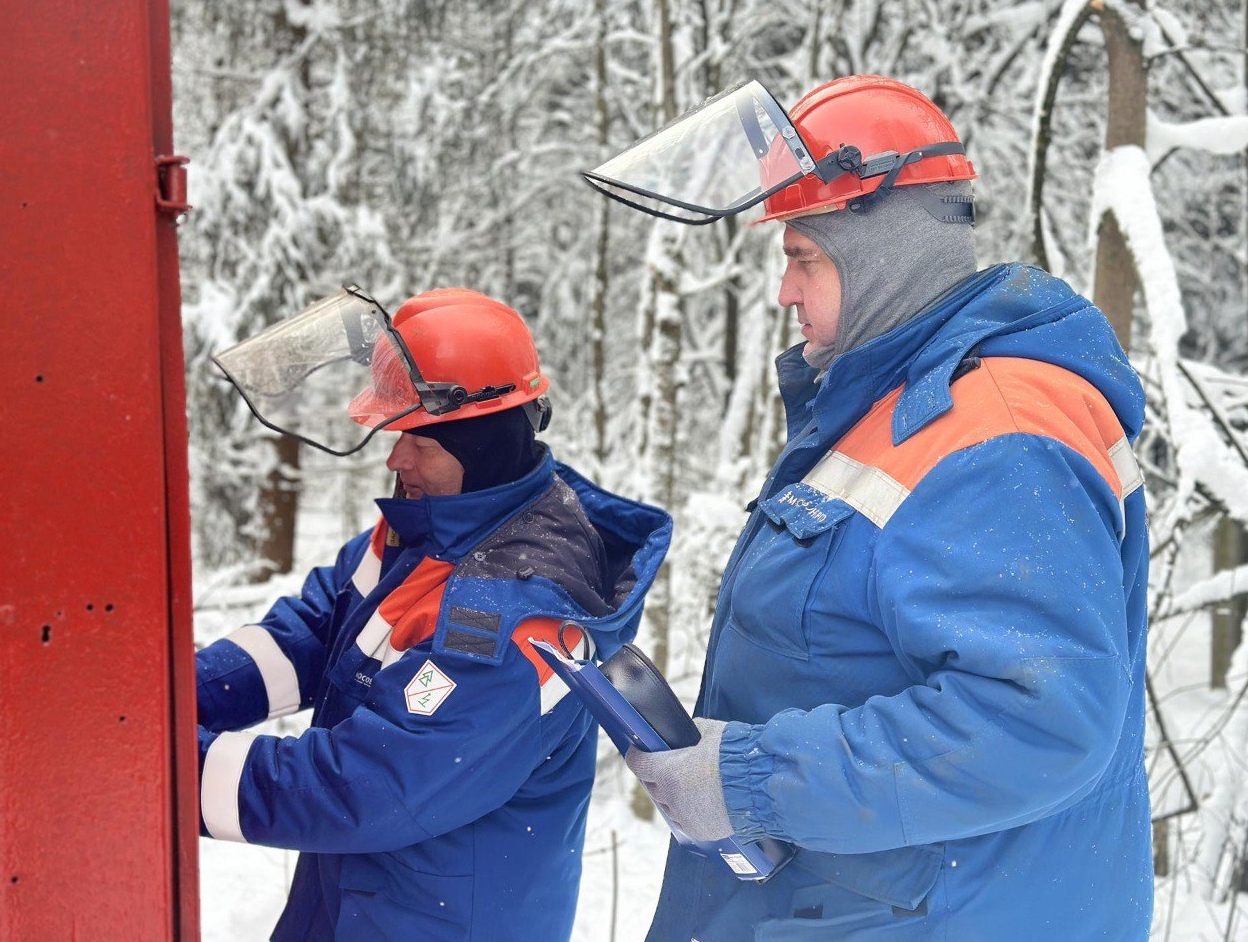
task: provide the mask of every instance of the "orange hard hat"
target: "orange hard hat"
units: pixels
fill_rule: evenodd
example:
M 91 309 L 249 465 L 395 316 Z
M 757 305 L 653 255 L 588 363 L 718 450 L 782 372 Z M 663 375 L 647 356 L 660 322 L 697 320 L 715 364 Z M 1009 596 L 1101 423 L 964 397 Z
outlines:
M 536 402 L 549 388 L 549 380 L 541 371 L 537 350 L 530 332 L 522 317 L 506 304 L 470 289 L 454 288 L 429 291 L 406 300 L 394 314 L 390 333 L 380 335 L 371 359 L 372 384 L 353 399 L 347 410 L 352 420 L 371 428 L 399 431 L 501 411 Z
M 845 77 L 823 85 L 803 97 L 789 114 L 756 79 L 723 91 L 582 176 L 591 186 L 615 200 L 658 217 L 695 225 L 707 224 L 764 203 L 767 220 L 844 208 L 863 210 L 897 186 L 974 179 L 975 173 L 947 117 L 923 94 L 902 82 L 874 75 Z M 974 222 L 969 197 L 921 192 L 919 198 L 936 218 L 949 222 Z
M 852 201 L 897 186 L 975 179 L 976 173 L 946 115 L 929 99 L 916 89 L 899 81 L 876 75 L 855 75 L 831 81 L 804 95 L 788 114 L 816 164 L 833 162 L 845 171 L 827 182 L 811 173 L 764 199 L 765 214 L 757 223 L 844 208 Z M 771 154 L 762 160 L 763 187 L 766 191 L 770 163 L 779 162 L 788 173 L 788 161 Z M 873 174 L 869 162 L 889 163 L 886 173 Z M 917 155 L 908 162 L 897 162 L 907 155 Z

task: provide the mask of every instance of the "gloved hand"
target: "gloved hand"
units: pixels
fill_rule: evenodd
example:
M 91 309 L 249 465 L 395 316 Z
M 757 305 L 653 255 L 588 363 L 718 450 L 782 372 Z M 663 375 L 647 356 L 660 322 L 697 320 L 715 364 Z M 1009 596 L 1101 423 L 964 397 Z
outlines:
M 687 748 L 652 753 L 630 748 L 624 758 L 628 766 L 669 820 L 695 841 L 712 841 L 730 836 L 733 832 L 729 820 L 720 778 L 719 761 L 720 743 L 726 723 L 698 717 L 694 721 L 701 735 L 700 743 Z

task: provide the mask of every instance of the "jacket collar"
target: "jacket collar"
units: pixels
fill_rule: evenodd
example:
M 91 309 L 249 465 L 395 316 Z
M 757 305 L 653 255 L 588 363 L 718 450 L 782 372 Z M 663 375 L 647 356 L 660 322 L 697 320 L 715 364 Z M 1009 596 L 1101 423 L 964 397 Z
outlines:
M 552 487 L 555 465 L 549 447 L 539 443 L 544 455 L 535 468 L 518 480 L 489 489 L 451 496 L 427 496 L 416 499 L 398 498 L 378 499 L 376 503 L 388 525 L 411 547 L 421 546 L 426 555 L 454 560 L 460 558 L 518 510 Z
M 959 283 L 911 319 L 839 357 L 819 379 L 801 356 L 802 345 L 789 349 L 777 359 L 781 395 L 786 407 L 790 437 L 813 421 L 822 440 L 837 440 L 878 400 L 897 386 L 908 384 L 894 415 L 893 442 L 900 443 L 953 405 L 948 389 L 950 377 L 968 349 L 993 328 L 973 329 L 979 324 L 961 324 L 958 314 L 1021 267 L 998 265 L 975 274 Z M 993 327 L 1021 315 L 1011 309 L 993 319 Z

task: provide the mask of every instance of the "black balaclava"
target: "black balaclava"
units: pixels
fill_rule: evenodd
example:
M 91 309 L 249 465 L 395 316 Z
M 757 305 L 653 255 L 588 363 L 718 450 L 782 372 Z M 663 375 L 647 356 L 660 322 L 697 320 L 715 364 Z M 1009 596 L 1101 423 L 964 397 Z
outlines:
M 533 427 L 523 408 L 518 407 L 484 415 L 438 423 L 413 429 L 409 433 L 435 440 L 458 460 L 464 470 L 462 493 L 484 490 L 518 480 L 533 469 L 542 457 L 543 449 L 536 441 Z
M 968 201 L 972 193 L 969 180 L 898 187 L 862 213 L 840 210 L 786 220 L 788 225 L 812 239 L 836 265 L 842 286 L 841 316 L 834 343 L 821 347 L 809 342 L 802 354 L 810 365 L 825 371 L 836 358 L 905 322 L 939 296 L 976 271 L 974 236 L 971 224 L 942 222 L 908 191 L 924 188 L 941 200 Z

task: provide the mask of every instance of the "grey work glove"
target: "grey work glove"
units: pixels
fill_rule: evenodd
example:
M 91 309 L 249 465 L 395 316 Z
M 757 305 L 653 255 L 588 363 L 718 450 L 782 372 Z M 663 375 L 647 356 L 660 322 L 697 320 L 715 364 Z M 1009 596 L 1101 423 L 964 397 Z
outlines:
M 687 748 L 652 753 L 630 748 L 625 757 L 626 763 L 670 822 L 695 841 L 714 841 L 730 836 L 733 832 L 727 812 L 721 781 L 719 765 L 720 743 L 726 723 L 698 717 L 694 721 L 701 735 L 700 743 Z

